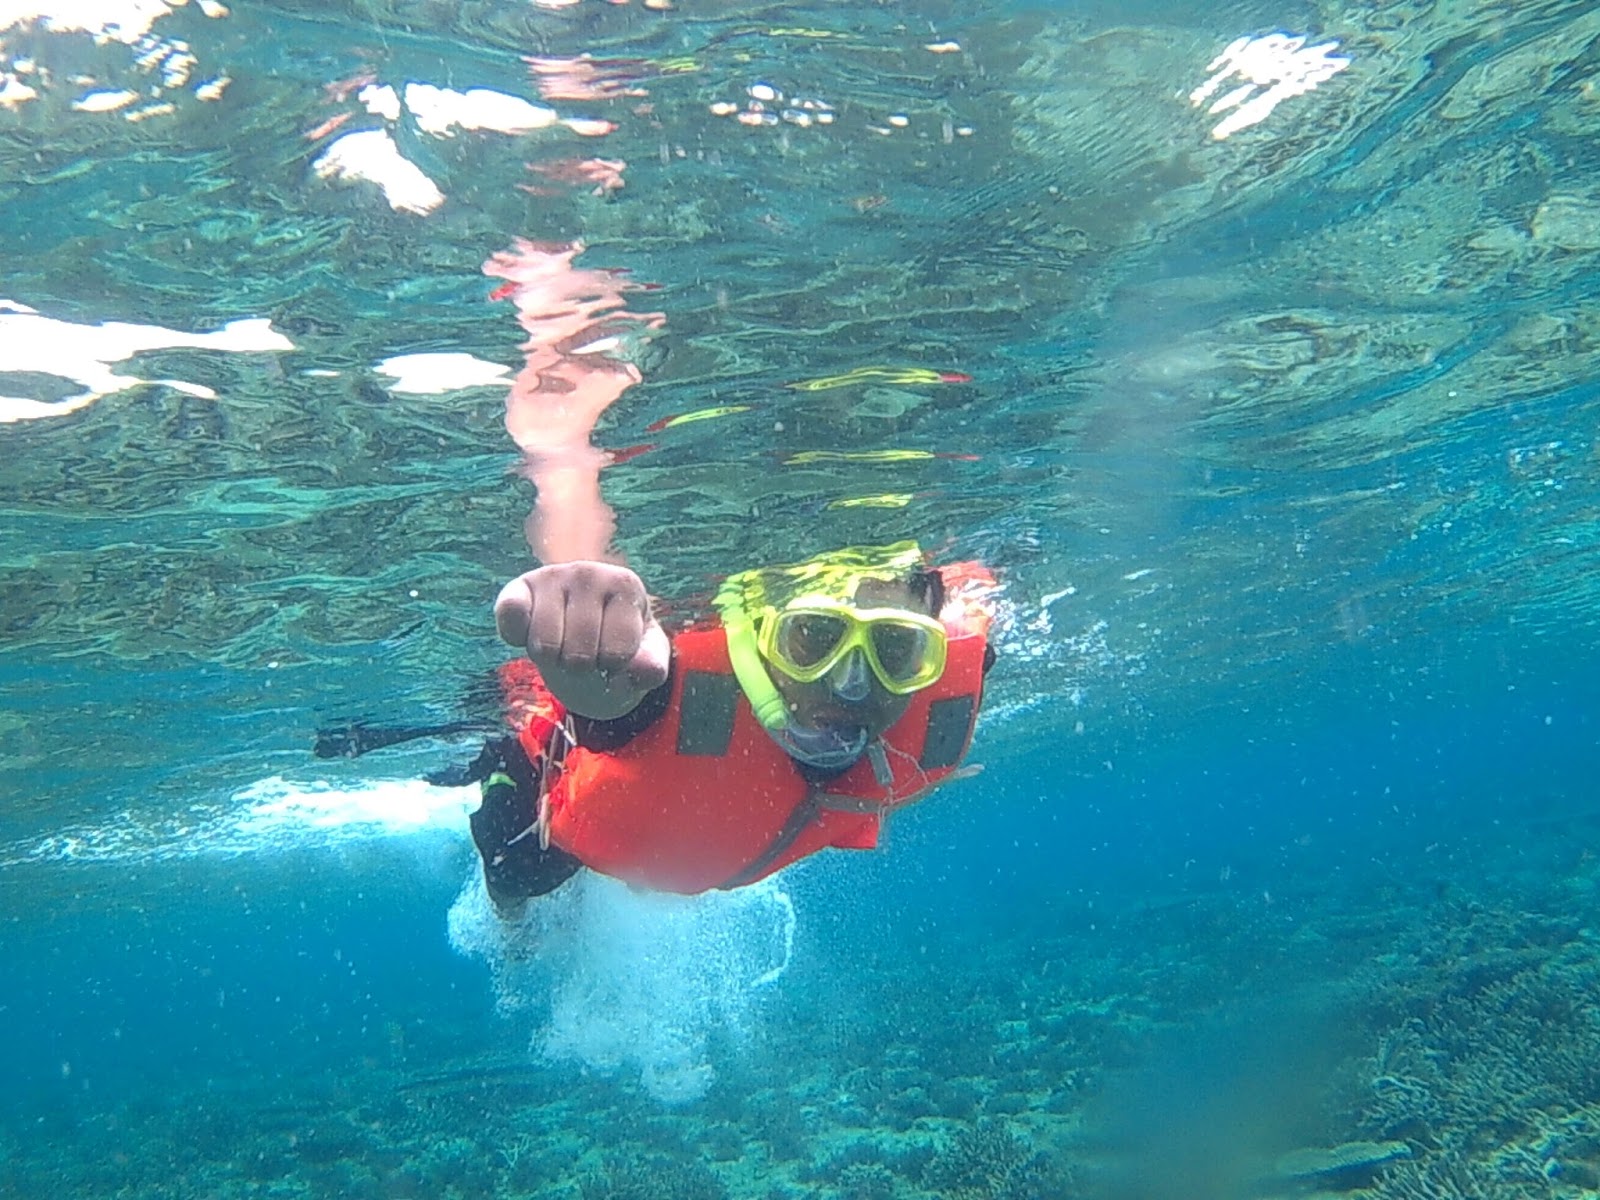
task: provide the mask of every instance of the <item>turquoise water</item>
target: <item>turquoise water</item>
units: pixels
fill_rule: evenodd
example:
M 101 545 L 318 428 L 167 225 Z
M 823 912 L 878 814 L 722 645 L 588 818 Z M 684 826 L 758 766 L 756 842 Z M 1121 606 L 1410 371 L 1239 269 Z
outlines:
M 1585 3 L 791 5 L 465 4 L 0 5 L 0 1063 L 0 1196 L 1045 1198 L 1588 1197 L 1600 1190 L 1595 628 L 1597 253 L 1600 249 L 1600 15 Z M 469 755 L 494 721 L 492 597 L 544 538 L 577 536 L 600 518 L 676 620 L 696 614 L 728 571 L 847 545 L 915 537 L 941 562 L 980 557 L 1001 575 L 1000 654 L 971 758 L 986 769 L 894 820 L 881 852 L 816 858 L 763 887 L 684 903 L 585 880 L 504 929 L 485 910 L 464 818 L 475 798 L 418 780 Z M 550 409 L 516 403 L 519 370 L 592 400 L 595 429 L 559 447 L 600 479 L 541 520 L 531 477 L 549 465 Z M 472 727 L 354 759 L 316 758 L 317 733 L 354 722 Z

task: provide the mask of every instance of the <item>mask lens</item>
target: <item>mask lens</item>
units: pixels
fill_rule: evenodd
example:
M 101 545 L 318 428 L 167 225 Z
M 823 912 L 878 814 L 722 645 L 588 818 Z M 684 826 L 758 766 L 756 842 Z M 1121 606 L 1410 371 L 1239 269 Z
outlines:
M 842 617 L 814 613 L 796 613 L 783 616 L 777 629 L 776 650 L 779 655 L 797 668 L 808 670 L 825 661 L 837 648 L 848 633 L 848 625 Z
M 923 670 L 929 650 L 929 632 L 918 626 L 881 622 L 872 627 L 872 644 L 880 667 L 890 680 L 900 683 L 913 679 Z

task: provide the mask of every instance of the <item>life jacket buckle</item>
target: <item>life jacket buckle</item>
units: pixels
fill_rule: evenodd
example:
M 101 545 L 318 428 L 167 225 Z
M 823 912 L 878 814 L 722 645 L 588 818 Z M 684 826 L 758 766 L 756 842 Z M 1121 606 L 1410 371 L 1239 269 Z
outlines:
M 871 740 L 866 749 L 866 753 L 877 785 L 882 788 L 890 788 L 894 781 L 893 772 L 882 737 Z
M 536 785 L 536 819 L 534 828 L 538 831 L 539 843 L 542 851 L 550 848 L 553 810 L 551 795 L 562 770 L 567 753 L 577 745 L 576 732 L 569 715 L 564 715 L 561 721 L 554 724 L 544 752 L 539 758 Z

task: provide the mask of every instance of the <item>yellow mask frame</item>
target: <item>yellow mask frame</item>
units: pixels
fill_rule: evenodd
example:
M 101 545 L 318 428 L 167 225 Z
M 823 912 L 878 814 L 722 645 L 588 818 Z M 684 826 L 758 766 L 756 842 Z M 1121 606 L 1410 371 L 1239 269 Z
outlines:
M 811 683 L 824 677 L 851 653 L 859 649 L 879 684 L 890 694 L 905 696 L 932 685 L 942 676 L 946 661 L 948 636 L 940 620 L 899 607 L 859 608 L 824 595 L 799 596 L 780 609 L 769 605 L 756 618 L 756 640 L 761 659 L 797 683 Z M 899 633 L 916 639 L 913 668 L 896 671 L 889 662 L 884 638 Z M 790 643 L 806 638 L 814 639 L 820 630 L 826 641 L 807 662 L 793 654 Z M 810 633 L 799 626 L 810 621 Z
M 795 595 L 823 596 L 836 603 L 849 605 L 864 579 L 892 581 L 920 568 L 925 560 L 919 545 L 909 540 L 885 546 L 849 548 L 823 553 L 796 565 L 750 569 L 728 576 L 714 599 L 726 633 L 730 663 L 757 720 L 769 731 L 781 731 L 789 722 L 788 707 L 769 674 L 759 643 L 758 620 L 770 609 L 782 609 Z

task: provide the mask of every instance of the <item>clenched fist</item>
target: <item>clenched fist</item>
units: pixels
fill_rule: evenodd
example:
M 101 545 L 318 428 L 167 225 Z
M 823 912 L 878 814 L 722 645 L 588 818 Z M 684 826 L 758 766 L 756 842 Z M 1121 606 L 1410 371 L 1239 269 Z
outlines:
M 667 678 L 671 650 L 667 635 L 651 613 L 648 595 L 640 576 L 625 567 L 600 562 L 584 561 L 547 565 L 524 574 L 505 585 L 495 603 L 495 621 L 502 639 L 527 653 L 556 697 L 571 711 L 596 719 L 623 715 Z

